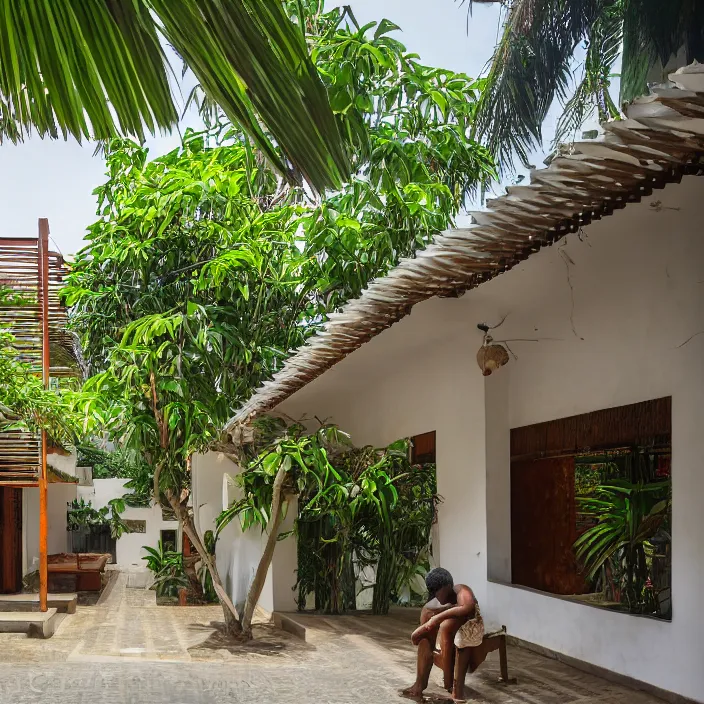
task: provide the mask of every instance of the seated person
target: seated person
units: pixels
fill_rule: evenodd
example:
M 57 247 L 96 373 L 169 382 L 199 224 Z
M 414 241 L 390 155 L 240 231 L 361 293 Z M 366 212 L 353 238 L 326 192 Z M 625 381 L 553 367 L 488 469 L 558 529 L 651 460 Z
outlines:
M 462 627 L 478 613 L 478 605 L 471 589 L 463 584 L 454 584 L 451 574 L 443 568 L 435 568 L 428 573 L 426 580 L 430 600 L 423 608 L 421 614 L 421 625 L 412 633 L 411 640 L 417 648 L 417 676 L 415 684 L 402 692 L 404 696 L 421 699 L 424 691 L 428 685 L 430 673 L 434 664 L 442 669 L 444 685 L 456 701 L 463 701 L 464 682 L 454 682 L 455 658 L 455 636 Z M 473 673 L 486 657 L 486 653 L 481 646 L 467 648 L 469 660 L 469 671 Z

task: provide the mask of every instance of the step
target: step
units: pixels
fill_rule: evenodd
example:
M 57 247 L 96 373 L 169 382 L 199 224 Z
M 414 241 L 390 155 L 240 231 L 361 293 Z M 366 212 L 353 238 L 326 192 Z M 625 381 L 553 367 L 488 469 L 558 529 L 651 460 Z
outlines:
M 59 621 L 57 608 L 51 608 L 44 612 L 14 612 L 0 611 L 0 633 L 27 633 L 28 637 L 46 638 L 50 638 L 54 633 Z
M 20 594 L 0 595 L 0 611 L 10 612 L 13 611 L 22 611 L 26 612 L 39 611 L 39 594 L 26 593 L 28 594 Z M 77 595 L 69 593 L 63 594 L 55 594 L 49 593 L 47 600 L 47 607 L 54 608 L 60 613 L 75 614 L 77 605 Z

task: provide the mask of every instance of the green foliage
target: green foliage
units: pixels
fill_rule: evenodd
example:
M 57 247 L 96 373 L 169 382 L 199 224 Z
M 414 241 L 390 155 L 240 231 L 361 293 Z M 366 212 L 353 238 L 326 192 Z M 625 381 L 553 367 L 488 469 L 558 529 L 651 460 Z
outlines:
M 698 0 L 676 0 L 665 4 L 658 0 L 512 0 L 508 5 L 501 38 L 494 52 L 476 121 L 476 130 L 506 169 L 516 157 L 524 164 L 528 164 L 528 152 L 542 142 L 541 126 L 555 97 L 565 105 L 565 114 L 558 125 L 557 139 L 570 138 L 588 116 L 596 109 L 601 119 L 617 117 L 619 112 L 609 93 L 613 67 L 623 43 L 620 103 L 647 93 L 648 72 L 665 64 L 683 48 L 686 63 L 704 59 L 704 5 Z M 575 49 L 582 41 L 587 52 L 575 92 L 571 92 L 572 68 Z
M 376 559 L 376 582 L 374 586 L 372 608 L 374 613 L 387 613 L 392 600 L 398 600 L 407 589 L 410 598 L 424 596 L 413 592 L 418 576 L 427 574 L 430 564 L 431 530 L 436 517 L 437 504 L 439 500 L 437 495 L 436 468 L 434 464 L 410 466 L 408 462 L 408 452 L 404 451 L 403 455 L 398 457 L 394 463 L 396 485 L 399 497 L 392 510 L 388 527 L 383 524 L 377 527 L 376 550 L 371 553 Z M 358 556 L 368 552 L 363 545 L 356 550 Z
M 244 531 L 256 526 L 264 530 L 270 522 L 274 478 L 282 465 L 286 468 L 285 492 L 297 495 L 299 512 L 295 522 L 299 545 L 299 602 L 302 607 L 309 593 L 315 593 L 316 608 L 331 613 L 339 613 L 355 604 L 355 569 L 376 564 L 378 577 L 374 598 L 375 613 L 386 613 L 391 599 L 414 573 L 419 562 L 426 560 L 436 502 L 434 468 L 411 468 L 408 459 L 408 444 L 402 441 L 383 449 L 352 447 L 347 435 L 334 426 L 324 426 L 314 433 L 308 433 L 295 424 L 260 452 L 237 478 L 243 496 L 217 518 L 218 532 L 237 517 Z
M 155 469 L 160 486 L 181 498 L 188 489 L 187 457 L 217 441 L 220 427 L 262 381 L 272 376 L 290 351 L 301 345 L 326 314 L 408 254 L 450 223 L 470 187 L 493 173 L 487 152 L 466 137 L 479 87 L 464 76 L 423 66 L 387 33 L 394 25 L 382 22 L 371 37 L 369 27 L 350 30 L 341 25 L 339 10 L 311 17 L 309 40 L 322 79 L 336 90 L 334 103 L 339 104 L 342 75 L 355 105 L 335 108 L 340 114 L 353 115 L 372 148 L 360 162 L 354 182 L 315 205 L 305 204 L 302 192 L 284 186 L 236 129 L 221 125 L 206 135 L 188 133 L 181 148 L 149 163 L 146 150 L 126 141 L 113 141 L 108 151 L 109 181 L 97 190 L 100 219 L 90 228 L 89 245 L 78 256 L 64 295 L 94 375 L 86 384 L 80 407 L 90 426 L 108 427 L 123 446 L 143 451 L 146 462 Z
M 67 530 L 72 531 L 92 526 L 109 526 L 112 539 L 119 539 L 123 534 L 132 532 L 120 516 L 126 510 L 126 505 L 123 499 L 111 499 L 106 506 L 96 509 L 92 507 L 92 502 L 82 499 L 75 499 L 68 504 L 67 521 Z
M 160 540 L 156 549 L 146 546 L 142 547 L 148 554 L 141 559 L 146 560 L 148 569 L 154 573 L 154 583 L 152 587 L 159 596 L 177 597 L 181 589 L 190 589 L 190 582 L 184 568 L 182 553 L 164 549 Z
M 153 471 L 142 458 L 140 454 L 132 450 L 117 449 L 112 451 L 108 451 L 89 445 L 78 445 L 77 450 L 77 466 L 91 466 L 93 479 L 118 478 L 130 480 L 124 486 L 132 491 L 121 498 L 126 505 L 132 507 L 148 507 L 151 502 L 151 493 L 153 485 Z
M 399 27 L 386 19 L 359 27 L 348 6 L 326 11 L 322 0 L 288 1 L 290 13 L 305 30 L 314 62 L 328 90 L 333 111 L 342 119 L 347 138 L 353 145 L 354 175 L 337 193 L 327 193 L 320 203 L 300 213 L 306 258 L 305 279 L 316 284 L 318 313 L 323 316 L 350 298 L 358 296 L 371 279 L 384 274 L 402 258 L 427 245 L 433 235 L 451 226 L 468 194 L 495 177 L 494 164 L 486 149 L 469 137 L 483 83 L 447 69 L 425 66 L 392 35 Z
M 6 330 L 0 329 L 0 388 L 2 392 L 0 399 L 0 431 L 21 430 L 37 433 L 44 429 L 53 441 L 66 444 L 73 444 L 80 429 L 79 417 L 72 409 L 72 391 L 62 387 L 57 390 L 45 390 L 42 382 L 30 365 L 22 361 L 19 353 L 15 346 L 16 341 L 13 335 Z
M 302 254 L 295 244 L 295 205 L 266 212 L 250 194 L 250 186 L 260 172 L 248 170 L 249 150 L 243 145 L 206 149 L 202 137 L 189 135 L 183 148 L 152 162 L 146 162 L 146 150 L 120 142 L 108 156 L 111 179 L 99 192 L 102 219 L 91 228 L 90 246 L 78 256 L 65 294 L 67 303 L 73 305 L 72 322 L 82 333 L 84 348 L 96 374 L 85 384 L 82 410 L 97 426 L 113 429 L 120 445 L 142 453 L 148 465 L 158 470 L 162 484 L 177 496 L 189 486 L 185 459 L 217 438 L 220 427 L 250 390 L 276 369 L 286 350 L 305 339 L 306 288 L 301 279 Z
M 175 71 L 162 48 L 164 42 L 173 47 L 198 79 L 209 97 L 244 130 L 275 167 L 294 180 L 301 174 L 317 189 L 337 186 L 347 174 L 349 168 L 341 133 L 299 30 L 289 21 L 279 0 L 241 0 L 232 3 L 215 0 L 132 0 L 125 2 L 70 0 L 17 0 L 0 15 L 0 138 L 20 142 L 25 134 L 34 130 L 41 136 L 106 140 L 117 135 L 131 135 L 143 142 L 145 133 L 174 128 L 179 118 L 170 83 Z
M 212 576 L 205 564 L 202 563 L 198 569 L 197 574 L 205 601 L 210 603 L 217 602 L 218 598 L 214 586 Z M 204 535 L 204 545 L 209 555 L 215 558 L 216 552 L 217 537 L 212 530 L 207 530 Z
M 622 601 L 627 604 L 630 610 L 635 610 L 643 606 L 643 592 L 649 575 L 648 554 L 651 547 L 649 541 L 668 524 L 671 508 L 671 481 L 660 481 L 648 483 L 632 483 L 623 479 L 612 479 L 597 486 L 590 494 L 576 497 L 579 515 L 595 520 L 595 525 L 585 531 L 577 540 L 574 545 L 577 558 L 583 566 L 588 580 L 592 581 L 607 564 L 620 575 L 619 589 Z
M 311 202 L 310 193 L 285 183 L 268 165 L 269 151 L 251 142 L 224 114 L 216 113 L 210 129 L 202 134 L 186 133 L 181 148 L 150 162 L 146 150 L 128 141 L 112 140 L 107 149 L 108 181 L 97 190 L 99 220 L 90 227 L 87 247 L 78 255 L 64 294 L 92 371 L 78 405 L 88 431 L 108 431 L 120 447 L 140 452 L 152 473 L 153 495 L 175 508 L 181 521 L 190 521 L 190 455 L 220 444 L 220 429 L 255 388 L 281 368 L 283 361 L 341 304 L 452 223 L 468 191 L 494 174 L 488 152 L 467 136 L 481 86 L 465 76 L 424 66 L 388 33 L 396 27 L 387 21 L 361 28 L 344 26 L 341 11 L 324 12 L 320 2 L 287 3 L 306 35 L 320 79 L 331 92 L 334 111 L 354 149 L 354 176 L 348 184 Z M 394 487 L 382 478 L 369 490 L 380 501 Z M 342 494 L 335 487 L 325 499 L 342 503 Z M 269 517 L 252 513 L 245 520 L 266 524 Z M 131 481 L 142 489 L 149 477 L 140 475 Z M 213 102 L 205 100 L 200 106 L 208 113 Z M 282 144 L 281 161 L 289 158 Z
M 132 452 L 119 449 L 111 451 L 104 450 L 91 445 L 82 444 L 77 447 L 77 466 L 92 466 L 94 479 L 117 478 L 130 478 L 139 472 L 139 465 L 142 463 L 138 455 Z

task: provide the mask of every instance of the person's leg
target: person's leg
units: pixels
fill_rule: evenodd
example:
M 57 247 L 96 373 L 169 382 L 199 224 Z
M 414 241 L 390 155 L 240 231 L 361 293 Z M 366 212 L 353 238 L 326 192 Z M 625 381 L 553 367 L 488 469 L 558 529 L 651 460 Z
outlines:
M 452 694 L 452 700 L 458 702 L 465 701 L 464 687 L 467 673 L 469 667 L 471 655 L 471 648 L 462 648 L 457 650 Z
M 430 673 L 433 665 L 433 655 L 438 634 L 437 628 L 435 629 L 419 642 L 417 649 L 417 674 L 415 684 L 401 692 L 403 694 L 410 697 L 421 697 L 423 692 L 428 686 Z M 424 608 L 421 613 L 421 625 L 427 622 L 433 615 L 432 611 Z
M 441 623 L 439 630 L 439 652 L 435 652 L 435 664 L 443 670 L 443 682 L 444 688 L 448 691 L 452 691 L 454 679 L 455 661 L 455 652 L 454 639 L 457 632 L 464 622 L 462 619 L 447 619 Z

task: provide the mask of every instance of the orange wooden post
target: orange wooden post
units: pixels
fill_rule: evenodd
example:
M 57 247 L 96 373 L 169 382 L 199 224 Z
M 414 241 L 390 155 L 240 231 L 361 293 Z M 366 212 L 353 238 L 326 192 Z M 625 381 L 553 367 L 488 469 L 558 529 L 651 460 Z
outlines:
M 49 284 L 48 249 L 49 230 L 48 219 L 40 218 L 38 224 L 39 231 L 38 242 L 39 284 L 39 302 L 41 307 L 42 345 L 42 376 L 44 387 L 49 388 L 50 354 L 49 327 L 49 308 L 48 304 Z M 48 607 L 48 536 L 47 513 L 47 432 L 43 430 L 41 434 L 41 464 L 39 482 L 40 515 L 39 520 L 39 554 L 40 610 L 46 612 Z

